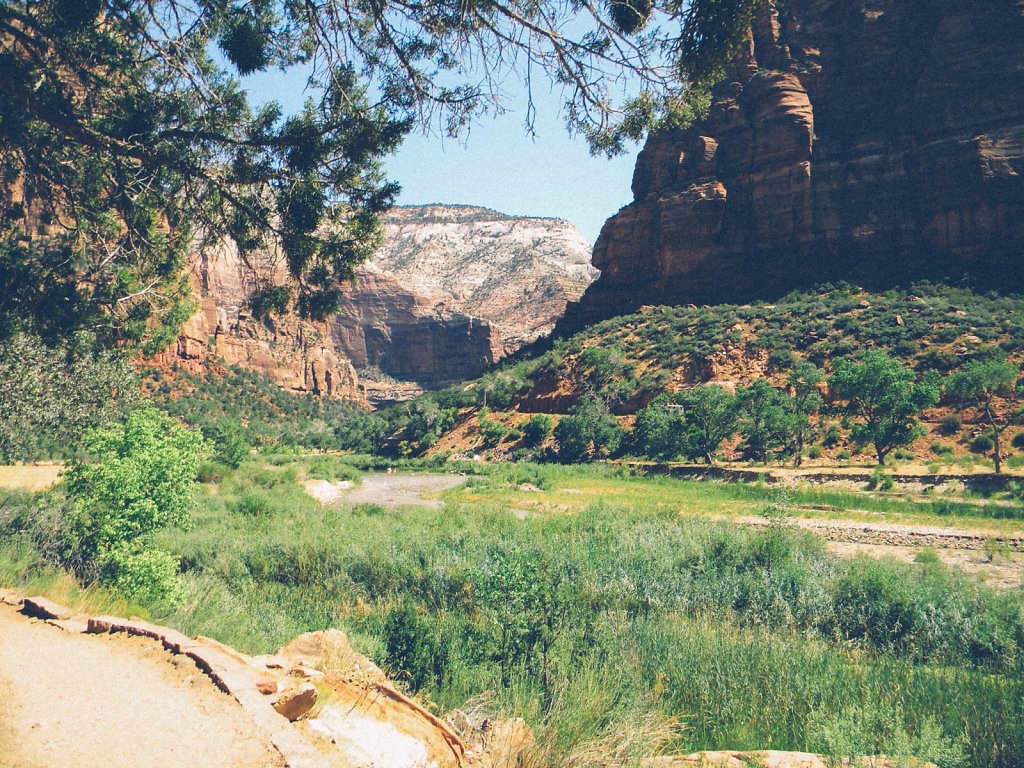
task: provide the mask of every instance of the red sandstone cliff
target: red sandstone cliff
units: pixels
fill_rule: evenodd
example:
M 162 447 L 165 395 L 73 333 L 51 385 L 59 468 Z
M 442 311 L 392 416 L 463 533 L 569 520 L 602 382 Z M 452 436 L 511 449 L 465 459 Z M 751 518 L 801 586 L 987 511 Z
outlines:
M 189 269 L 201 310 L 186 323 L 175 347 L 157 357 L 157 363 L 182 365 L 198 372 L 211 357 L 263 373 L 285 389 L 347 399 L 368 399 L 372 404 L 407 399 L 423 391 L 477 376 L 502 356 L 551 329 L 569 301 L 578 298 L 597 273 L 587 262 L 591 247 L 573 226 L 561 220 L 514 217 L 475 207 L 431 205 L 398 208 L 385 218 L 387 241 L 375 258 L 357 270 L 356 281 L 342 286 L 343 298 L 339 312 L 325 323 L 305 322 L 291 316 L 255 320 L 247 308 L 254 281 L 232 247 L 207 249 L 193 256 Z M 287 280 L 282 269 L 269 264 L 258 265 L 262 275 L 273 275 L 277 284 Z M 369 375 L 357 383 L 356 368 Z
M 633 181 L 634 202 L 607 221 L 594 250 L 593 263 L 603 274 L 568 312 L 563 326 L 569 329 L 646 304 L 745 300 L 827 280 L 847 279 L 880 286 L 924 277 L 959 278 L 967 274 L 1001 289 L 1024 287 L 1024 1 L 1006 0 L 966 3 L 949 0 L 875 0 L 856 4 L 842 0 L 787 0 L 762 11 L 744 53 L 716 89 L 709 116 L 690 128 L 653 134 L 638 158 Z
M 200 310 L 185 323 L 176 344 L 154 359 L 157 364 L 181 366 L 199 374 L 211 358 L 259 372 L 284 389 L 338 399 L 362 400 L 352 362 L 334 344 L 327 324 L 300 320 L 294 315 L 256 320 L 248 310 L 248 299 L 252 291 L 251 276 L 232 245 L 202 250 L 190 259 L 190 275 Z M 275 272 L 273 265 L 263 265 L 268 272 Z

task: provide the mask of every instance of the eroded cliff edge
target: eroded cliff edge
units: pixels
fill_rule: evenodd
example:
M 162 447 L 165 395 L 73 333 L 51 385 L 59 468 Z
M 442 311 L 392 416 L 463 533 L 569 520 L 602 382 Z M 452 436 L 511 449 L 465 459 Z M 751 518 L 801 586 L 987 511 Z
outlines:
M 787 0 L 763 9 L 743 51 L 715 92 L 708 117 L 686 130 L 669 130 L 652 135 L 638 158 L 633 180 L 634 201 L 608 220 L 594 249 L 593 264 L 603 272 L 577 305 L 571 305 L 561 326 L 567 330 L 647 304 L 734 301 L 771 297 L 792 288 L 843 278 L 878 288 L 914 279 L 970 277 L 999 289 L 1024 289 L 1024 15 L 1024 1 L 1000 0 L 966 4 L 949 0 L 881 0 L 853 3 L 842 0 Z

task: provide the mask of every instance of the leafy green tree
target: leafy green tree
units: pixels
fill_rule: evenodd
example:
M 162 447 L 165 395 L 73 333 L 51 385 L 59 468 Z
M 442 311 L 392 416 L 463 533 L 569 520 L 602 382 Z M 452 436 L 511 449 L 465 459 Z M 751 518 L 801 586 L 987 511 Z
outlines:
M 238 468 L 243 461 L 250 456 L 253 447 L 248 439 L 242 426 L 237 420 L 228 419 L 218 422 L 211 430 L 208 436 L 213 442 L 213 458 L 218 462 L 230 468 Z
M 537 447 L 543 444 L 552 433 L 553 427 L 553 420 L 549 415 L 543 414 L 534 414 L 528 421 L 523 424 L 522 429 L 525 444 L 531 447 Z
M 687 426 L 686 453 L 691 460 L 702 459 L 710 465 L 714 462 L 714 455 L 723 441 L 735 433 L 737 416 L 736 409 L 736 397 L 718 385 L 712 384 L 698 386 L 677 394 L 677 401 L 683 407 Z
M 961 407 L 976 407 L 983 416 L 990 430 L 993 446 L 994 469 L 997 474 L 1001 473 L 1002 460 L 1000 438 L 1009 423 L 1005 415 L 997 411 L 995 404 L 996 398 L 1012 395 L 1020 371 L 1017 366 L 1005 360 L 972 360 L 948 378 L 945 387 L 945 392 L 948 397 Z
M 772 387 L 766 379 L 761 378 L 754 381 L 748 386 L 737 391 L 736 396 L 739 430 L 745 440 L 747 452 L 757 460 L 767 464 L 769 454 L 780 449 L 789 444 L 791 436 L 795 430 L 795 414 L 785 393 Z
M 893 449 L 910 443 L 924 432 L 917 417 L 923 409 L 934 405 L 938 402 L 940 390 L 937 374 L 930 370 L 918 381 L 913 371 L 882 350 L 871 350 L 864 353 L 858 361 L 838 360 L 829 383 L 847 402 L 847 411 L 861 419 L 851 430 L 851 436 L 857 445 L 873 445 L 879 465 L 883 464 L 888 453 Z
M 821 409 L 822 397 L 818 387 L 824 380 L 824 373 L 812 363 L 800 362 L 789 372 L 788 383 L 792 394 L 788 402 L 792 417 L 788 450 L 794 457 L 797 467 L 802 463 L 804 450 L 807 440 L 813 433 L 810 417 Z
M 654 399 L 648 406 L 637 412 L 632 435 L 633 448 L 644 457 L 670 460 L 687 453 L 689 439 L 688 426 L 683 407 L 672 394 L 663 394 Z
M 21 333 L 0 342 L 0 461 L 7 462 L 51 456 L 69 456 L 83 432 L 116 415 L 135 400 L 140 387 L 130 363 L 115 351 L 98 349 L 93 338 L 81 332 L 64 343 L 50 348 L 37 336 Z
M 348 414 L 336 424 L 333 431 L 339 448 L 359 453 L 371 454 L 381 450 L 390 432 L 390 426 L 388 421 L 380 415 L 357 409 Z
M 79 574 L 87 578 L 98 577 L 131 598 L 148 600 L 172 598 L 176 592 L 177 560 L 170 555 L 147 545 L 147 537 L 159 528 L 187 525 L 197 469 L 206 447 L 201 433 L 184 427 L 146 402 L 131 412 L 124 421 L 93 429 L 81 441 L 88 458 L 72 461 L 67 472 L 66 487 L 70 502 L 67 559 Z
M 560 461 L 567 463 L 578 463 L 594 458 L 613 454 L 619 447 L 623 433 L 616 418 L 610 411 L 604 401 L 594 396 L 585 396 L 568 414 L 560 420 L 554 431 L 554 437 L 558 444 L 557 454 Z

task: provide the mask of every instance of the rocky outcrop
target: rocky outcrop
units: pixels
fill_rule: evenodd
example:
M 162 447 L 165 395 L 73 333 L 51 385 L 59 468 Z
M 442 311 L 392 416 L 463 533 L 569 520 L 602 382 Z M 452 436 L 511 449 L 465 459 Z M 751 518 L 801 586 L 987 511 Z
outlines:
M 563 327 L 569 329 L 646 304 L 733 301 L 770 297 L 792 288 L 842 278 L 880 287 L 920 278 L 971 277 L 999 288 L 1024 288 L 1024 49 L 1024 4 L 1015 0 L 968 4 L 947 0 L 848 2 L 841 0 L 789 0 L 768 5 L 759 15 L 745 49 L 714 93 L 709 116 L 686 130 L 668 130 L 652 135 L 638 158 L 633 180 L 634 201 L 607 222 L 594 249 L 593 262 L 603 273 L 578 305 L 570 307 Z
M 500 332 L 505 350 L 510 352 L 550 331 L 568 303 L 579 298 L 598 273 L 590 264 L 591 245 L 573 225 L 560 219 L 509 216 L 482 207 L 427 205 L 395 208 L 385 219 L 387 241 L 369 265 L 396 278 L 404 287 L 445 310 L 487 320 Z
M 190 278 L 199 304 L 198 311 L 183 325 L 180 336 L 171 348 L 155 357 L 157 365 L 182 367 L 200 374 L 213 360 L 259 372 L 284 389 L 299 393 L 308 393 L 330 398 L 358 401 L 362 398 L 354 368 L 346 356 L 335 346 L 328 323 L 301 320 L 294 314 L 257 320 L 248 309 L 248 301 L 253 289 L 252 276 L 231 244 L 199 250 L 189 261 Z M 284 281 L 282 270 L 271 263 L 260 265 L 261 273 L 269 275 L 279 283 Z
M 304 768 L 520 768 L 536 745 L 531 732 L 522 720 L 474 720 L 455 709 L 449 723 L 438 718 L 416 700 L 404 693 L 370 660 L 353 649 L 344 633 L 334 629 L 302 634 L 270 656 L 250 657 L 208 637 L 189 637 L 176 630 L 140 620 L 108 616 L 73 615 L 73 620 L 45 619 L 69 633 L 95 635 L 122 634 L 153 640 L 149 654 L 159 647 L 183 666 L 193 665 L 227 695 L 234 699 L 251 721 L 253 740 L 265 738 L 280 753 L 286 767 Z M 73 611 L 41 598 L 28 598 L 0 588 L 0 604 L 17 607 L 27 615 L 42 604 L 49 612 L 72 617 Z
M 453 310 L 411 290 L 393 276 L 380 271 L 372 264 L 361 267 L 354 282 L 343 286 L 340 310 L 330 321 L 333 343 L 349 357 L 358 369 L 375 368 L 396 379 L 414 382 L 423 388 L 435 388 L 478 375 L 503 355 L 502 335 L 487 321 Z M 373 389 L 374 381 L 367 381 L 366 385 Z
M 358 269 L 354 282 L 343 285 L 340 311 L 326 323 L 305 322 L 291 316 L 254 319 L 246 306 L 253 287 L 252 275 L 230 245 L 200 250 L 189 263 L 193 285 L 201 306 L 185 325 L 175 346 L 155 358 L 158 364 L 183 366 L 198 373 L 211 358 L 263 373 L 284 389 L 380 404 L 407 399 L 427 390 L 476 376 L 509 352 L 549 331 L 570 301 L 578 298 L 598 272 L 589 265 L 590 245 L 573 226 L 562 220 L 513 217 L 475 207 L 431 205 L 397 208 L 386 217 L 386 244 L 372 260 Z M 284 269 L 270 262 L 255 266 L 276 283 L 285 283 Z M 358 382 L 355 368 L 367 374 Z

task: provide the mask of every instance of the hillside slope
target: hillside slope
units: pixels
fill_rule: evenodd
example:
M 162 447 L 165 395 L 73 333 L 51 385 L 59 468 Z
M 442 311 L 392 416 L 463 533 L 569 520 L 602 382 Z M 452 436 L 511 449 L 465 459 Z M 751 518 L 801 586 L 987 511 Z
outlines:
M 597 323 L 570 338 L 556 341 L 549 351 L 509 364 L 478 380 L 431 396 L 438 406 L 459 412 L 450 432 L 432 445 L 433 452 L 493 449 L 496 456 L 512 455 L 523 446 L 519 432 L 528 414 L 544 413 L 560 418 L 586 396 L 598 396 L 628 426 L 632 415 L 659 395 L 713 382 L 731 391 L 763 378 L 784 389 L 790 369 L 805 360 L 831 373 L 837 360 L 853 358 L 866 349 L 882 348 L 917 371 L 935 370 L 944 376 L 973 358 L 1006 357 L 1016 363 L 1024 362 L 1024 297 L 977 293 L 968 289 L 923 283 L 908 290 L 873 293 L 845 286 L 789 294 L 772 303 L 671 306 L 645 306 L 638 312 Z M 966 444 L 983 430 L 979 421 L 953 436 L 939 434 L 941 420 L 952 410 L 945 403 L 925 414 L 932 433 L 914 446 L 921 459 L 934 459 L 928 446 L 937 437 L 960 455 L 967 454 Z M 486 440 L 482 427 L 496 419 L 512 430 L 496 442 Z M 831 454 L 850 448 L 845 438 L 831 445 Z M 485 408 L 495 412 L 481 420 Z M 832 395 L 825 389 L 826 407 Z M 1000 408 L 1017 407 L 1009 401 Z

